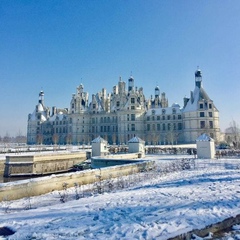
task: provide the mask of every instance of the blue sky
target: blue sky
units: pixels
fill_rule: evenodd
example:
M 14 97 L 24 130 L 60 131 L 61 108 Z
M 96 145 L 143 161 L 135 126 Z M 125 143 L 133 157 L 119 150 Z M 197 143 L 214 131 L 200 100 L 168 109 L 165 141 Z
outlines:
M 68 0 L 64 1 L 58 0 L 20 1 L 0 0 L 0 80 L 1 88 L 0 135 L 4 136 L 7 132 L 14 137 L 19 131 L 26 135 L 28 114 L 33 112 L 38 100 L 38 94 L 41 89 L 45 91 L 45 102 L 48 107 L 56 106 L 60 108 L 69 107 L 72 94 L 80 83 L 83 83 L 85 91 L 89 92 L 90 96 L 105 87 L 109 93 L 117 83 L 120 75 L 126 82 L 132 71 L 135 81 L 135 86 L 143 87 L 145 95 L 149 98 L 154 92 L 154 88 L 158 84 L 161 92 L 166 92 L 170 104 L 177 102 L 182 106 L 184 96 L 189 96 L 194 87 L 194 73 L 198 65 L 202 71 L 203 77 L 203 85 L 208 94 L 213 100 L 220 112 L 220 126 L 222 131 L 229 126 L 232 119 L 240 123 L 239 97 L 240 88 L 240 1 L 236 0 L 227 1 L 160 0 L 94 0 Z

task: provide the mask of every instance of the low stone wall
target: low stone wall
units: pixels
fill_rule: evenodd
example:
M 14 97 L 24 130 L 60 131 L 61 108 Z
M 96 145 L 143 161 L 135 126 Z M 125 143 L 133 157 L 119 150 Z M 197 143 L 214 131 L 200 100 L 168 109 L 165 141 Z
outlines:
M 83 151 L 84 152 L 66 153 L 51 154 L 33 155 L 24 155 L 10 156 L 6 156 L 6 160 L 4 174 L 5 177 L 23 175 L 42 175 L 51 173 L 67 171 L 70 168 L 75 164 L 83 162 L 87 159 L 87 154 Z
M 195 229 L 186 233 L 184 233 L 172 238 L 169 238 L 169 240 L 189 240 L 193 239 L 193 235 L 203 238 L 208 236 L 210 232 L 213 233 L 213 238 L 211 239 L 215 239 L 215 237 L 214 236 L 226 230 L 230 231 L 232 226 L 236 225 L 240 223 L 240 214 L 236 215 L 238 216 L 228 218 L 220 222 L 209 225 L 202 229 Z
M 19 199 L 21 198 L 40 195 L 56 190 L 63 190 L 63 184 L 67 183 L 69 187 L 74 187 L 75 183 L 82 185 L 93 183 L 97 180 L 95 175 L 100 175 L 103 180 L 109 178 L 110 175 L 112 178 L 120 176 L 118 174 L 124 175 L 128 175 L 150 169 L 154 166 L 154 161 L 146 161 L 140 162 L 134 164 L 130 164 L 99 169 L 89 170 L 63 174 L 53 175 L 46 177 L 42 177 L 28 180 L 24 180 L 16 182 L 2 183 L 0 185 L 0 202 L 6 199 L 11 200 Z

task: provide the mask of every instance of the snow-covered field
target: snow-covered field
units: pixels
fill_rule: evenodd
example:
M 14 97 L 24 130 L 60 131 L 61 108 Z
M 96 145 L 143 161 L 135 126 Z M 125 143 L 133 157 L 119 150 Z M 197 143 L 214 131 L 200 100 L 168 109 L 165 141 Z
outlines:
M 123 239 L 166 239 L 194 229 L 199 229 L 210 224 L 215 223 L 240 213 L 240 159 L 199 160 L 201 159 L 191 160 L 191 169 L 179 170 L 176 163 L 182 161 L 173 156 L 146 156 L 150 159 L 155 159 L 158 165 L 156 171 L 121 178 L 123 188 L 112 187 L 111 192 L 108 181 L 102 194 L 90 191 L 82 196 L 83 192 L 88 189 L 88 186 L 68 189 L 60 193 L 56 191 L 45 195 L 13 201 L 0 202 L 0 227 L 7 226 L 15 230 L 15 234 L 6 239 L 49 239 Z M 177 156 L 181 159 L 188 156 Z M 169 172 L 170 167 L 175 172 Z M 60 202 L 64 195 L 64 202 Z M 112 182 L 116 184 L 119 179 Z

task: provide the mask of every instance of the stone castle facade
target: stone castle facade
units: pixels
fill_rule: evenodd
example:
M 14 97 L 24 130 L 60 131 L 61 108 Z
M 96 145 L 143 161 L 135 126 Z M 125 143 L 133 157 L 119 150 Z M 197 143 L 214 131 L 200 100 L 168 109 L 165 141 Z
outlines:
M 146 141 L 146 144 L 166 144 L 193 143 L 202 133 L 206 133 L 216 141 L 219 141 L 220 134 L 219 121 L 219 111 L 207 94 L 202 85 L 202 72 L 198 69 L 195 73 L 195 89 L 191 93 L 189 98 L 185 97 L 183 107 L 175 103 L 169 106 L 165 93 L 160 93 L 159 86 L 156 87 L 154 96 L 150 99 L 146 99 L 142 88 L 135 87 L 134 80 L 132 76 L 128 79 L 128 85 L 120 78 L 118 84 L 114 86 L 111 94 L 107 94 L 106 89 L 102 89 L 102 91 L 92 95 L 91 101 L 89 98 L 89 94 L 85 92 L 82 84 L 77 87 L 76 93 L 72 95 L 69 109 L 61 109 L 53 107 L 51 113 L 49 108 L 45 106 L 44 99 L 44 91 L 39 92 L 39 101 L 32 114 L 29 114 L 28 121 L 27 140 L 28 144 L 87 144 L 100 135 L 111 144 L 120 144 L 127 143 L 132 137 L 137 136 Z

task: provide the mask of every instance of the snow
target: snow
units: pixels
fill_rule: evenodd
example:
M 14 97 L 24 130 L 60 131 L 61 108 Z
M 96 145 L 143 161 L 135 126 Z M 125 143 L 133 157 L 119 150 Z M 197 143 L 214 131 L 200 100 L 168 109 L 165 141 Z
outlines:
M 134 137 L 127 142 L 129 143 L 144 143 L 144 142 L 141 138 L 134 136 L 136 137 Z
M 199 96 L 200 94 L 200 89 L 197 87 L 195 87 L 193 94 L 193 98 L 191 101 L 191 97 L 187 103 L 186 107 L 184 108 L 183 112 L 190 112 L 197 111 L 198 107 Z
M 205 133 L 201 135 L 195 140 L 198 141 L 215 141 L 213 139 L 206 134 Z
M 191 168 L 184 170 L 177 169 L 176 164 L 182 161 L 181 159 L 190 156 L 162 155 L 147 155 L 147 159 L 154 159 L 158 165 L 157 171 L 142 173 L 125 177 L 125 188 L 106 191 L 102 194 L 95 193 L 88 191 L 85 196 L 75 200 L 77 187 L 61 191 L 61 196 L 68 195 L 64 203 L 60 203 L 60 192 L 54 191 L 45 195 L 12 201 L 5 201 L 0 203 L 0 227 L 7 226 L 15 230 L 15 234 L 8 237 L 8 239 L 52 239 L 149 239 L 159 239 L 163 240 L 194 229 L 200 229 L 210 224 L 215 223 L 240 213 L 240 159 L 219 159 L 209 160 L 191 159 Z M 89 186 L 80 186 L 79 192 L 87 190 Z
M 173 107 L 176 111 L 176 114 L 181 114 L 181 109 L 179 105 L 175 105 L 175 106 L 163 108 L 159 107 L 161 108 L 153 108 L 149 109 L 146 113 L 147 116 L 151 116 L 154 109 L 155 113 L 155 115 L 161 115 L 163 114 L 163 110 L 165 111 L 164 114 L 168 115 L 173 113 Z
M 92 143 L 107 143 L 107 141 L 102 138 L 99 136 L 93 140 L 92 139 Z

